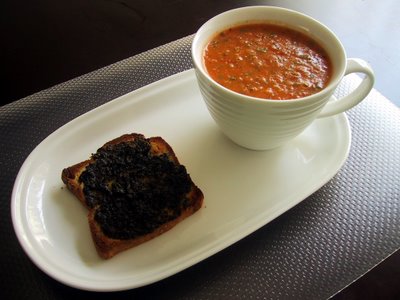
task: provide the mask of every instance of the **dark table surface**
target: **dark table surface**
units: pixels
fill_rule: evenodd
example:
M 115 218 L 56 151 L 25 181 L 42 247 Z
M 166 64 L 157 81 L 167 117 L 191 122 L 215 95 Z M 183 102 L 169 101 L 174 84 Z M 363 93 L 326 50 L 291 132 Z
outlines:
M 153 48 L 194 33 L 202 23 L 219 12 L 232 8 L 248 5 L 276 5 L 298 10 L 310 15 L 329 26 L 343 42 L 349 57 L 361 57 L 371 64 L 376 74 L 376 89 L 395 104 L 400 107 L 400 92 L 397 86 L 400 81 L 400 6 L 397 1 L 344 0 L 334 1 L 207 1 L 117 0 L 119 1 L 89 0 L 51 1 L 47 0 L 31 1 L 16 1 L 4 0 L 1 6 L 2 34 L 2 61 L 3 83 L 0 94 L 3 103 L 12 102 L 76 77 Z M 394 299 L 400 296 L 400 253 L 397 252 L 334 297 L 336 299 Z

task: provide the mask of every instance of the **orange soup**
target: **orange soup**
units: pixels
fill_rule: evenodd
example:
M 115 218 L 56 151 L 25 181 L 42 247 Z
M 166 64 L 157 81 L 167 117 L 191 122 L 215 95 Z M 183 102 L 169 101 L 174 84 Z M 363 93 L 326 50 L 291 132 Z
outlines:
M 239 93 L 259 98 L 279 100 L 301 98 L 318 92 L 328 84 L 332 71 L 331 62 L 325 50 L 314 40 L 301 32 L 275 24 L 248 24 L 230 28 L 216 35 L 208 44 L 205 50 L 204 57 L 205 66 L 210 76 L 220 84 L 229 89 Z

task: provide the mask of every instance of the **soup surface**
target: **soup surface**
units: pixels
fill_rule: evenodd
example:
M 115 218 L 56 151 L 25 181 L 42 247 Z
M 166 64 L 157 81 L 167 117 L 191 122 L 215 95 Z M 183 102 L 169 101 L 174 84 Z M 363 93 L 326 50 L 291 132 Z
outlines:
M 255 97 L 278 100 L 291 99 L 296 99 L 316 93 L 327 85 L 331 77 L 332 69 L 330 60 L 326 52 L 316 41 L 304 34 L 295 30 L 280 25 L 259 23 L 261 24 L 248 24 L 230 28 L 217 34 L 208 44 L 204 53 L 204 62 L 209 75 L 216 81 L 227 88 L 239 93 Z

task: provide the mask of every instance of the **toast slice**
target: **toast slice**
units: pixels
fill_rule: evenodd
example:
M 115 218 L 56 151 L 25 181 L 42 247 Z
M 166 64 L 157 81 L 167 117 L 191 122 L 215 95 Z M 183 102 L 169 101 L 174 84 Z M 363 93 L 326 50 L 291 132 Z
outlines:
M 204 198 L 202 191 L 194 184 L 184 166 L 179 163 L 178 159 L 169 144 L 160 137 L 145 138 L 142 134 L 133 133 L 124 135 L 108 142 L 100 148 L 87 160 L 63 169 L 61 177 L 66 186 L 89 211 L 88 220 L 92 237 L 98 253 L 102 258 L 107 259 L 125 250 L 141 244 L 162 234 L 200 209 Z

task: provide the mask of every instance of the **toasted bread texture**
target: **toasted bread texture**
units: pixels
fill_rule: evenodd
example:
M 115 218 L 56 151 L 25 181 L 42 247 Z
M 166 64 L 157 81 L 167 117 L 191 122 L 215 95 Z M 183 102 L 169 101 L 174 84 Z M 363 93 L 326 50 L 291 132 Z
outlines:
M 107 259 L 123 251 L 139 245 L 164 233 L 186 218 L 192 215 L 201 208 L 204 196 L 201 190 L 196 186 L 168 143 L 160 137 L 145 138 L 142 134 L 133 133 L 124 135 L 106 143 L 94 154 L 87 160 L 78 163 L 62 170 L 61 178 L 68 188 L 88 210 L 88 221 L 93 240 L 98 253 L 102 258 Z

